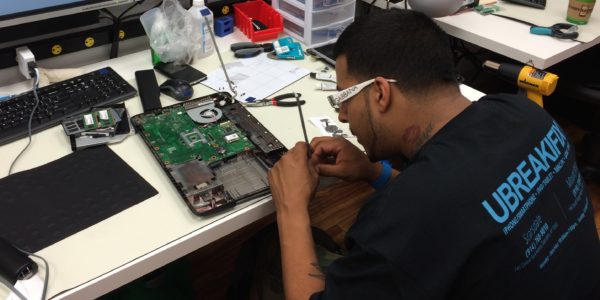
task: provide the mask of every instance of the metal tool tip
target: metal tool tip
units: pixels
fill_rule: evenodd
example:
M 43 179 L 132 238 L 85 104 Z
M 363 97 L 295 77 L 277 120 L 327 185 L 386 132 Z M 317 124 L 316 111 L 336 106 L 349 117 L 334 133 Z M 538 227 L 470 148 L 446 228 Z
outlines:
M 486 60 L 483 64 L 482 66 L 485 68 L 487 68 L 497 70 L 500 68 L 500 64 L 496 62 L 488 60 Z

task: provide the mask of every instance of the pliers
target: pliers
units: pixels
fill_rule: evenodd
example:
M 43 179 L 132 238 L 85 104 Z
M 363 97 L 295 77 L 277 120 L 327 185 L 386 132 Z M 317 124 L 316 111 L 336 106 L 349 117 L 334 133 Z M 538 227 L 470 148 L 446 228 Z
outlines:
M 288 93 L 276 96 L 270 99 L 262 99 L 248 98 L 245 102 L 241 102 L 244 106 L 255 107 L 268 106 L 270 105 L 284 107 L 294 107 L 299 105 L 303 105 L 306 103 L 304 100 L 300 100 L 301 94 L 299 93 Z M 288 100 L 291 98 L 292 100 Z
M 572 24 L 564 23 L 558 23 L 549 27 L 535 26 L 530 26 L 530 33 L 540 35 L 546 35 L 554 37 L 560 39 L 576 39 L 578 36 L 578 26 Z
M 247 58 L 254 57 L 263 52 L 270 52 L 274 50 L 274 47 L 272 43 L 257 44 L 250 42 L 239 42 L 230 45 L 230 50 L 234 52 L 234 56 L 237 58 Z

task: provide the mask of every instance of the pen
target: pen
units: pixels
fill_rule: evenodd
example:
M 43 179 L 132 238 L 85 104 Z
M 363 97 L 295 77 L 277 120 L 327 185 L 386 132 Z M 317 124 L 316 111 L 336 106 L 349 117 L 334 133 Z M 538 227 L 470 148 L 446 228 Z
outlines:
M 312 153 L 308 139 L 305 126 L 303 115 L 301 107 L 301 103 L 299 98 L 299 94 L 297 92 L 296 94 L 296 99 L 297 105 L 299 112 L 300 119 L 304 137 L 306 143 L 308 148 L 307 153 L 308 158 L 310 158 Z

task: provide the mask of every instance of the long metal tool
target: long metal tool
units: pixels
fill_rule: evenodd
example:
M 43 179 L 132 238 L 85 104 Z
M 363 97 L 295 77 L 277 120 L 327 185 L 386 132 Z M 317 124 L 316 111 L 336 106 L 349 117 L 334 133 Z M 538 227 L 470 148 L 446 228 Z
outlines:
M 207 28 L 209 32 L 219 59 L 222 69 L 226 78 L 228 84 L 233 94 L 233 98 L 232 96 L 233 101 L 235 101 L 237 96 L 237 92 L 233 83 L 230 79 L 226 70 L 226 68 L 223 62 L 220 51 L 217 44 L 213 30 L 208 24 L 210 24 L 210 22 L 206 16 L 203 16 L 203 17 L 208 28 Z
M 307 144 L 308 149 L 307 150 L 307 155 L 309 159 L 312 155 L 312 150 L 309 143 L 306 130 L 305 124 L 304 120 L 301 105 L 302 107 L 302 103 L 300 101 L 300 94 L 296 93 L 296 101 L 299 112 L 300 119 L 304 137 L 305 141 Z

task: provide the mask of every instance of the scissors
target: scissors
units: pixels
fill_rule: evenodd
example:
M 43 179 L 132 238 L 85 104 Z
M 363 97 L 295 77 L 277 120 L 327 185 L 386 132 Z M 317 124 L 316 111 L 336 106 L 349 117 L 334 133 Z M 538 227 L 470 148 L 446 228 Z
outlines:
M 578 26 L 572 24 L 564 23 L 558 23 L 549 27 L 535 26 L 530 26 L 530 33 L 540 35 L 546 35 L 554 37 L 560 39 L 576 39 L 578 36 Z
M 255 107 L 268 106 L 270 105 L 284 107 L 293 107 L 307 103 L 303 100 L 296 100 L 300 98 L 301 94 L 299 93 L 288 93 L 280 95 L 276 96 L 270 99 L 260 99 L 250 98 L 246 99 L 246 102 L 241 102 L 244 106 Z

